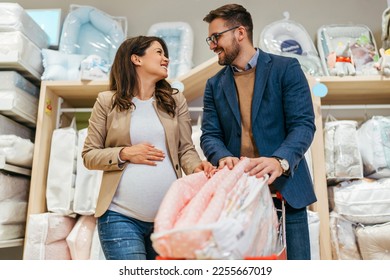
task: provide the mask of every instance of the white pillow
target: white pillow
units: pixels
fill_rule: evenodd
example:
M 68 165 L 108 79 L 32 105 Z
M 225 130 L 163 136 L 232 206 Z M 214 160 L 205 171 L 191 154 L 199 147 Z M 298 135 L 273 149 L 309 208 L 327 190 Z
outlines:
M 44 72 L 41 78 L 43 80 L 80 80 L 80 68 L 81 62 L 87 55 L 72 54 L 68 54 L 53 50 L 47 49 L 42 49 L 42 60 L 44 68 Z

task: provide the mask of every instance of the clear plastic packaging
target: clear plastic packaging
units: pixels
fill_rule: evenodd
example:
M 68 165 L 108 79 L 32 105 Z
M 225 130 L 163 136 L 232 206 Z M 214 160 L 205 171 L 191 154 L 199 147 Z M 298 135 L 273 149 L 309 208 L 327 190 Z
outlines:
M 292 20 L 288 20 L 288 14 L 286 14 L 286 18 L 282 20 L 276 21 L 264 27 L 260 35 L 259 45 L 262 50 L 279 55 L 297 58 L 304 72 L 314 76 L 323 76 L 324 74 L 319 55 L 310 36 L 302 25 Z
M 90 6 L 70 5 L 70 11 L 66 17 L 63 24 L 59 47 L 59 51 L 70 54 L 96 55 L 111 65 L 113 61 L 118 48 L 125 38 L 127 33 L 127 17 L 117 17 L 111 16 L 103 12 L 96 8 Z
M 193 43 L 194 37 L 193 32 L 191 27 L 188 23 L 184 22 L 160 22 L 152 25 L 148 30 L 147 34 L 151 36 L 155 36 L 163 38 L 167 45 L 169 53 L 169 59 L 170 59 L 168 71 L 168 78 L 171 79 L 181 76 L 185 74 L 190 71 L 192 67 Z
M 19 4 L 15 3 L 0 3 L 0 32 L 21 31 L 25 35 L 39 48 L 47 48 L 49 45 L 49 37 L 45 32 L 27 13 Z
M 358 145 L 357 132 L 357 122 L 350 120 L 334 120 L 325 122 L 324 135 L 325 154 L 326 174 L 328 181 L 339 181 L 353 179 L 359 179 L 363 178 L 363 165 L 361 156 Z
M 374 36 L 371 30 L 366 25 L 358 24 L 334 24 L 330 25 L 324 25 L 319 28 L 317 32 L 317 46 L 323 67 L 325 71 L 326 75 L 342 76 L 349 75 L 378 75 L 378 70 L 374 67 L 375 62 L 379 59 L 379 55 Z

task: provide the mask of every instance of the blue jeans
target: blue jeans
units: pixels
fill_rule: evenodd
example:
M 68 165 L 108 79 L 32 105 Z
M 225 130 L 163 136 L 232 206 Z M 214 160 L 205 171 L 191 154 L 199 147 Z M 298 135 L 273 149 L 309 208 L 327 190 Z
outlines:
M 152 246 L 150 236 L 153 231 L 153 223 L 149 222 L 145 222 L 129 217 L 123 215 L 113 211 L 107 210 L 104 215 L 98 218 L 98 232 L 101 245 L 106 259 L 109 260 L 146 260 L 144 259 L 154 260 L 157 255 Z
M 307 212 L 306 208 L 296 209 L 285 203 L 285 218 L 286 232 L 287 254 L 287 260 L 311 260 L 309 229 L 308 224 Z M 277 199 L 274 199 L 274 203 L 277 209 L 281 209 L 281 201 Z

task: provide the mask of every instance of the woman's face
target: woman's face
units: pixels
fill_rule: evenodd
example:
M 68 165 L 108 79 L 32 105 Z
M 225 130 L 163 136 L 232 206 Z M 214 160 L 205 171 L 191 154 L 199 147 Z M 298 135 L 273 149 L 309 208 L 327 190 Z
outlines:
M 156 79 L 156 81 L 167 78 L 168 76 L 168 69 L 169 59 L 165 55 L 163 48 L 158 41 L 154 41 L 146 51 L 144 56 L 140 57 L 141 63 L 141 67 L 143 74 L 154 76 Z

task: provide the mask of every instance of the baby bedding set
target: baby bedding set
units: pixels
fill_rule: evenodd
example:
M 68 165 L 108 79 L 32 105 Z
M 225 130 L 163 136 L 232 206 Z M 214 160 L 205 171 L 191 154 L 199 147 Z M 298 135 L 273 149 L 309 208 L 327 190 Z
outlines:
M 127 19 L 124 17 L 113 17 L 93 7 L 89 6 L 71 5 L 70 10 L 65 19 L 63 24 L 58 51 L 47 49 L 42 49 L 43 63 L 45 70 L 42 76 L 42 80 L 108 80 L 108 74 L 118 48 L 125 38 L 127 33 Z
M 348 76 L 361 75 L 378 75 L 379 73 L 375 66 L 375 62 L 379 59 L 379 55 L 375 40 L 372 32 L 367 26 L 359 24 L 332 24 L 330 25 L 324 25 L 319 28 L 317 32 L 317 47 L 321 58 L 321 62 L 326 75 L 337 76 Z
M 284 244 L 279 242 L 282 233 L 267 182 L 267 178 L 258 179 L 253 176 L 249 176 L 243 171 L 249 162 L 249 158 L 244 158 L 231 171 L 226 167 L 218 172 L 208 180 L 203 173 L 196 173 L 182 178 L 174 182 L 163 200 L 155 220 L 155 230 L 152 236 L 153 246 L 161 258 L 191 259 L 242 259 L 249 257 L 271 256 L 282 251 Z

